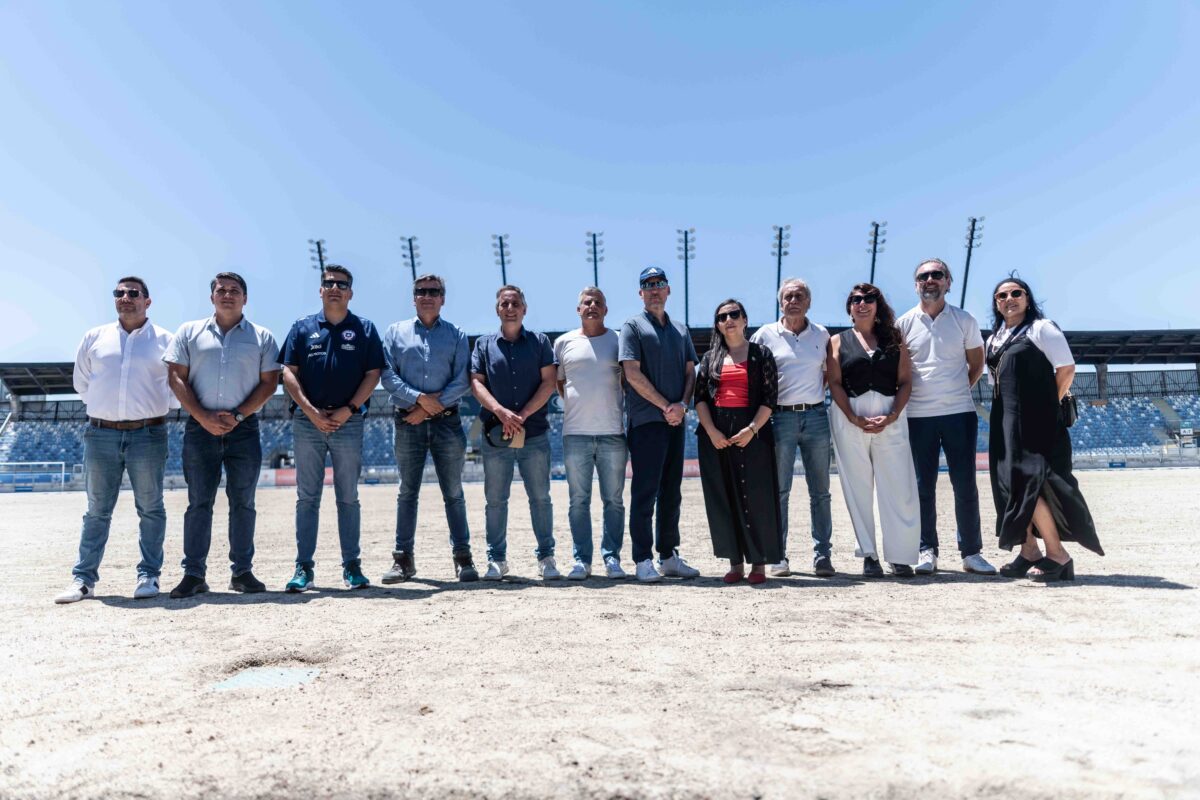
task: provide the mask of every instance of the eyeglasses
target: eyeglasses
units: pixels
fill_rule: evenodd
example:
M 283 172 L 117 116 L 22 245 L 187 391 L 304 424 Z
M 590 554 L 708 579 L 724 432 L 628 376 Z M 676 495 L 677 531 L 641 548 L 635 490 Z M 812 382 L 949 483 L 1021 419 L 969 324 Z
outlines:
M 322 280 L 321 284 L 322 288 L 329 289 L 336 288 L 340 290 L 349 290 L 351 285 L 349 281 L 343 280 Z
M 141 297 L 145 294 L 142 290 L 136 289 L 114 289 L 112 292 L 113 297 L 117 299 L 127 296 L 132 299 L 136 299 Z
M 917 275 L 916 280 L 918 282 L 924 282 L 932 280 L 942 280 L 946 277 L 946 273 L 941 270 L 933 270 Z
M 999 301 L 1003 301 L 1009 298 L 1017 299 L 1026 295 L 1026 292 L 1022 289 L 1016 289 L 1010 291 L 1012 292 L 997 292 L 995 295 L 995 299 Z
M 641 290 L 654 290 L 668 287 L 668 282 L 664 280 L 651 280 L 653 281 L 648 281 L 641 284 Z
M 715 320 L 719 323 L 723 323 L 728 320 L 737 320 L 742 319 L 744 313 L 740 310 L 733 310 L 733 311 L 718 313 Z
M 437 287 L 420 287 L 414 289 L 413 292 L 414 297 L 441 297 L 444 293 L 444 289 Z
M 874 304 L 878 301 L 878 296 L 874 294 L 869 294 L 865 295 L 852 295 L 849 301 L 852 306 L 862 304 L 860 303 Z

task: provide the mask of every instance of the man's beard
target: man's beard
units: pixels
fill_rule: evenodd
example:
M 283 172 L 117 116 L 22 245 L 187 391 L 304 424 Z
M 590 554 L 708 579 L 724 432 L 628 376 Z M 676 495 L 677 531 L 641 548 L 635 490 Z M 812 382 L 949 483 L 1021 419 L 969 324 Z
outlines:
M 921 290 L 921 297 L 923 300 L 934 301 L 940 300 L 943 296 L 941 289 L 931 288 Z

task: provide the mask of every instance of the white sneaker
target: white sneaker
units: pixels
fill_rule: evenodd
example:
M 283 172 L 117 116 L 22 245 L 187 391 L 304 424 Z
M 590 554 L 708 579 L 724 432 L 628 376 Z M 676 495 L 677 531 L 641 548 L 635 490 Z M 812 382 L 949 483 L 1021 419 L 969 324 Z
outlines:
M 621 566 L 619 559 L 613 556 L 610 556 L 604 559 L 605 564 L 606 576 L 610 579 L 626 579 L 628 576 Z
M 778 563 L 769 566 L 769 574 L 773 577 L 786 577 L 791 575 L 789 560 L 785 558 Z
M 482 577 L 483 580 L 492 581 L 499 581 L 509 573 L 509 568 L 506 561 L 489 561 L 486 572 Z
M 919 575 L 931 575 L 937 572 L 937 556 L 933 549 L 926 549 L 920 551 L 918 563 L 915 568 L 915 573 Z
M 986 575 L 996 575 L 998 572 L 996 568 L 984 559 L 982 555 L 978 553 L 964 558 L 962 564 L 964 571 L 971 573 Z
M 579 581 L 587 579 L 591 573 L 591 566 L 581 561 L 576 561 L 572 569 L 566 577 L 568 580 Z
M 94 589 L 86 584 L 81 578 L 76 578 L 68 588 L 54 598 L 55 604 L 65 604 L 74 603 L 94 596 Z
M 661 580 L 661 575 L 655 568 L 652 559 L 647 559 L 636 564 L 636 577 L 639 582 L 657 582 Z
M 156 597 L 159 593 L 159 578 L 155 576 L 139 576 L 133 595 L 133 599 L 148 599 Z
M 683 578 L 694 578 L 700 575 L 700 571 L 688 565 L 677 553 L 666 559 L 660 559 L 659 566 L 659 570 L 662 575 Z
M 549 556 L 539 560 L 538 565 L 538 570 L 539 574 L 543 580 L 557 580 L 563 577 L 560 571 L 557 569 L 555 560 L 553 556 Z

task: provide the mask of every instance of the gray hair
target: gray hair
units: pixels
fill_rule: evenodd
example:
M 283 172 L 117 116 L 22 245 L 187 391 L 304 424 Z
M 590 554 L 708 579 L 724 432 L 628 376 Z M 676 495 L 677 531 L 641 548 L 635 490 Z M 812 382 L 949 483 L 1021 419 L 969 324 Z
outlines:
M 446 288 L 444 278 L 436 274 L 428 273 L 419 276 L 414 280 L 413 285 L 414 291 L 420 283 L 430 281 L 436 282 L 444 295 Z
M 947 279 L 952 279 L 952 276 L 950 268 L 946 262 L 939 258 L 928 258 L 919 262 L 915 269 L 913 274 L 914 280 L 924 265 L 929 264 L 938 264 L 946 274 Z
M 496 293 L 496 305 L 499 309 L 499 300 L 502 294 L 507 291 L 515 292 L 518 295 L 523 306 L 527 308 L 527 302 L 523 292 L 517 285 L 506 284 L 498 289 Z
M 811 290 L 807 282 L 800 278 L 796 277 L 790 277 L 783 280 L 778 291 L 778 299 L 782 304 L 785 289 L 789 286 L 794 285 L 799 286 L 811 300 L 812 294 Z
M 589 295 L 598 296 L 603 304 L 607 306 L 606 297 L 601 289 L 595 286 L 587 286 L 580 291 L 577 302 L 582 303 L 583 298 Z

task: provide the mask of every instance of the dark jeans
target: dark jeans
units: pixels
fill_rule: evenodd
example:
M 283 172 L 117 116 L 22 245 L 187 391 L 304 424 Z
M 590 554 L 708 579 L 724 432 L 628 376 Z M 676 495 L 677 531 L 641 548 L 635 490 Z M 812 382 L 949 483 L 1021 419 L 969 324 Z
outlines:
M 651 422 L 631 428 L 627 437 L 632 471 L 629 528 L 632 556 L 635 564 L 650 559 L 656 542 L 660 558 L 667 558 L 675 554 L 680 541 L 679 526 L 684 450 L 685 425 L 671 426 L 664 422 Z
M 229 509 L 228 532 L 232 573 L 236 576 L 251 571 L 254 552 L 254 538 L 256 519 L 255 496 L 262 460 L 258 417 L 251 415 L 226 435 L 214 436 L 193 419 L 187 421 L 183 440 L 182 459 L 183 471 L 188 490 L 188 506 L 184 518 L 182 569 L 186 575 L 204 578 L 206 574 L 206 561 L 210 550 L 214 504 L 224 468 Z
M 469 532 L 462 478 L 465 456 L 466 439 L 459 416 L 433 418 L 416 426 L 399 421 L 395 423 L 394 445 L 400 484 L 397 499 L 395 550 L 413 553 L 420 489 L 422 484 L 427 454 L 431 454 L 443 498 L 452 552 L 469 552 Z
M 975 411 L 939 416 L 908 419 L 909 438 L 917 480 L 921 526 L 920 549 L 938 551 L 936 493 L 939 465 L 939 450 L 944 450 L 954 494 L 958 547 L 963 558 L 979 553 L 982 546 L 975 460 L 978 419 Z

